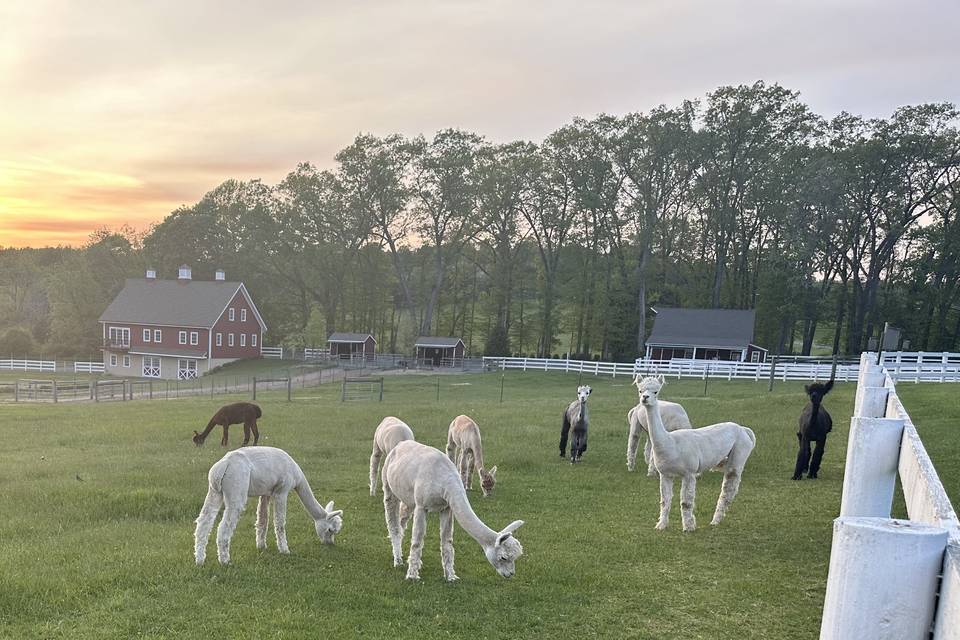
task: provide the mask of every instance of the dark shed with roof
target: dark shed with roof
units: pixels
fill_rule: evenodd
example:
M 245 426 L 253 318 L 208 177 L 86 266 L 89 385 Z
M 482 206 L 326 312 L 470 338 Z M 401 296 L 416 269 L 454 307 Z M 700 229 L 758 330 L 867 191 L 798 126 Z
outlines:
M 651 334 L 646 344 L 645 358 L 655 360 L 668 360 L 676 358 L 736 361 L 763 361 L 767 350 L 754 344 L 755 310 L 655 308 L 656 316 Z
M 414 343 L 415 351 L 415 358 L 418 363 L 424 363 L 439 366 L 443 364 L 455 365 L 455 361 L 464 359 L 465 345 L 461 338 L 453 337 L 419 336 Z
M 328 342 L 331 357 L 347 359 L 360 357 L 367 358 L 372 358 L 375 356 L 377 340 L 369 333 L 358 333 L 336 332 L 329 335 Z

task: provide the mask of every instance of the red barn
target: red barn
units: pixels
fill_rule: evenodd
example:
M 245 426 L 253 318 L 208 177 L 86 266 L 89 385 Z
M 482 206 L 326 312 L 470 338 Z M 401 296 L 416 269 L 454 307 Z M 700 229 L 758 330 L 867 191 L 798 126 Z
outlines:
M 99 318 L 103 333 L 103 358 L 106 372 L 112 375 L 170 379 L 185 379 L 194 378 L 224 364 L 238 359 L 259 357 L 266 326 L 243 282 L 226 282 L 223 270 L 217 270 L 215 281 L 196 281 L 192 279 L 191 269 L 185 265 L 180 267 L 178 280 L 158 280 L 155 270 L 148 270 L 144 279 L 127 279 L 124 287 Z

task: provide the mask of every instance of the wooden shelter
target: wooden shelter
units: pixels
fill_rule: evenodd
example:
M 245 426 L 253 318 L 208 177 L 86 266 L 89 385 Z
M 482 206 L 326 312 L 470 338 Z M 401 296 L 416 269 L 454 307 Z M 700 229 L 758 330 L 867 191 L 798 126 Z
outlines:
M 377 340 L 369 333 L 357 333 L 335 332 L 329 336 L 328 341 L 331 358 L 353 359 L 358 358 L 374 358 L 376 351 Z
M 461 338 L 454 337 L 419 336 L 414 343 L 416 362 L 437 366 L 448 364 L 452 365 L 458 361 L 462 361 L 465 353 L 465 344 Z

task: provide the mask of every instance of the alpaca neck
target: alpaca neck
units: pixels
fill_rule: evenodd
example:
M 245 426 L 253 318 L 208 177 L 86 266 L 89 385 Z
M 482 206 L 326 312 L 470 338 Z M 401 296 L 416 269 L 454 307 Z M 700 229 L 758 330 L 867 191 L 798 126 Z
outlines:
M 447 502 L 458 524 L 475 540 L 485 549 L 494 545 L 496 541 L 497 533 L 482 522 L 473 510 L 462 487 L 458 484 L 449 494 Z
M 302 478 L 300 482 L 295 486 L 295 490 L 308 514 L 316 521 L 326 517 L 327 513 L 323 506 L 317 501 L 306 479 Z
M 586 420 L 586 400 L 579 400 L 579 411 L 578 420 L 582 425 Z
M 655 399 L 652 403 L 642 405 L 645 411 L 646 411 L 649 435 L 654 451 L 666 452 L 673 448 L 673 442 L 662 421 L 658 403 Z
M 812 408 L 811 411 L 810 424 L 814 425 L 817 424 L 818 416 L 820 408 L 820 402 L 811 401 Z
M 473 449 L 473 453 L 478 471 L 484 471 L 485 467 L 483 459 L 483 455 L 482 446 L 479 437 L 476 440 L 475 445 Z

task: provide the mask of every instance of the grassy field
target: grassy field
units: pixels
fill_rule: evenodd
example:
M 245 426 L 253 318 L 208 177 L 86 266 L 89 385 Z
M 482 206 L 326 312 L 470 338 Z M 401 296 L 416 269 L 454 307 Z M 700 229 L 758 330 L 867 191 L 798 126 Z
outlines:
M 801 384 L 779 384 L 771 394 L 763 384 L 711 381 L 705 398 L 702 381 L 669 382 L 662 397 L 683 403 L 696 425 L 729 418 L 754 428 L 759 441 L 727 519 L 717 528 L 708 525 L 719 490 L 720 474 L 706 474 L 698 484 L 697 532 L 682 534 L 676 496 L 669 531 L 654 531 L 659 497 L 655 480 L 625 470 L 626 411 L 637 399 L 626 379 L 584 379 L 593 386 L 589 450 L 576 468 L 557 457 L 560 412 L 574 394 L 577 375 L 518 373 L 506 375 L 502 403 L 500 374 L 388 377 L 384 402 L 338 403 L 338 385 L 299 389 L 293 404 L 278 392 L 262 398 L 261 443 L 285 448 L 301 464 L 319 499 L 344 509 L 344 528 L 334 548 L 321 545 L 295 496 L 291 495 L 287 529 L 292 555 L 278 555 L 271 536 L 267 552 L 254 549 L 252 500 L 233 538 L 231 567 L 218 566 L 212 541 L 207 566 L 196 568 L 192 556 L 193 523 L 205 495 L 207 470 L 223 453 L 213 437 L 203 449 L 194 448 L 189 438 L 227 398 L 72 405 L 0 406 L 0 510 L 0 638 L 409 637 L 740 638 L 812 638 L 818 633 L 833 521 L 837 512 L 853 385 L 840 384 L 826 401 L 837 422 L 818 481 L 791 482 L 797 417 L 805 400 Z M 429 518 L 421 582 L 409 584 L 392 565 L 380 498 L 369 497 L 366 481 L 372 432 L 383 415 L 396 414 L 411 424 L 419 440 L 441 448 L 449 421 L 460 412 L 474 416 L 483 431 L 487 464 L 500 467 L 494 497 L 469 496 L 479 516 L 495 530 L 518 518 L 528 523 L 516 533 L 526 550 L 511 581 L 497 576 L 476 545 L 458 526 L 455 533 L 457 584 L 442 581 L 437 516 Z M 929 384 L 911 391 L 907 405 L 919 425 L 947 402 L 948 388 Z M 934 441 L 955 440 L 947 418 L 924 435 Z M 934 455 L 939 464 L 953 455 L 951 486 L 958 486 L 955 443 Z M 230 445 L 237 445 L 243 432 L 234 427 Z

